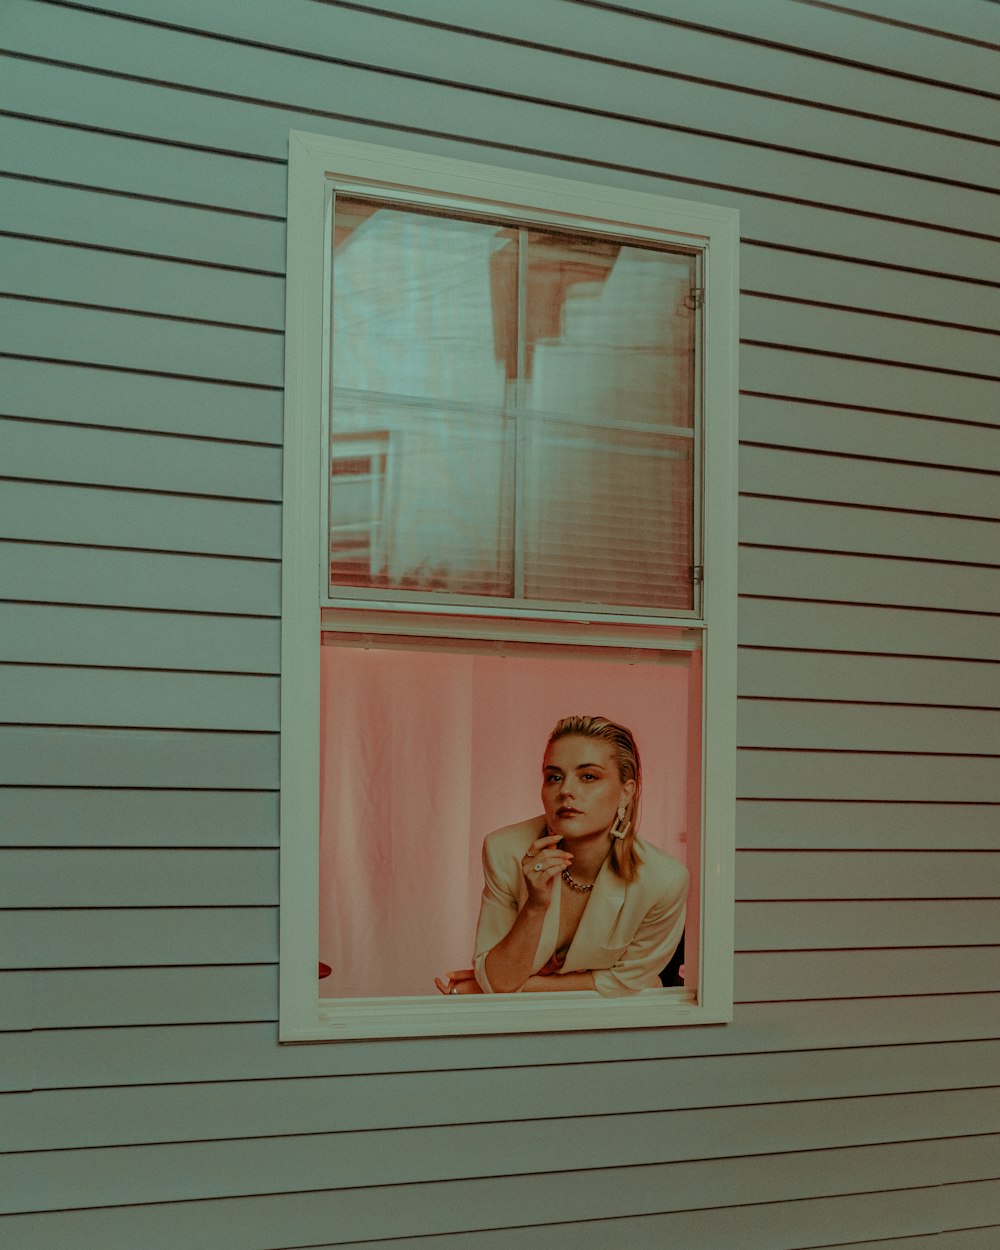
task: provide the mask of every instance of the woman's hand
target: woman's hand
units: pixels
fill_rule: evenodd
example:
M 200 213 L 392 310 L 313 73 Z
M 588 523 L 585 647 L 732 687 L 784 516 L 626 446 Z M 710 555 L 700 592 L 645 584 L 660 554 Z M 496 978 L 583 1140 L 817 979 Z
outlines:
M 475 979 L 473 969 L 462 969 L 447 972 L 441 977 L 435 977 L 435 984 L 440 993 L 447 995 L 458 994 L 479 994 L 483 992 Z
M 547 833 L 531 842 L 519 861 L 527 896 L 507 934 L 487 952 L 483 967 L 486 981 L 496 993 L 516 992 L 524 986 L 532 972 L 532 967 L 547 913 L 552 900 L 554 884 L 562 872 L 574 859 L 570 853 L 559 848 L 560 836 Z M 541 979 L 546 983 L 551 978 L 547 976 Z
M 559 848 L 560 836 L 550 834 L 535 840 L 530 844 L 521 860 L 521 869 L 528 892 L 527 906 L 547 909 L 551 901 L 553 885 L 562 872 L 572 861 L 572 854 Z

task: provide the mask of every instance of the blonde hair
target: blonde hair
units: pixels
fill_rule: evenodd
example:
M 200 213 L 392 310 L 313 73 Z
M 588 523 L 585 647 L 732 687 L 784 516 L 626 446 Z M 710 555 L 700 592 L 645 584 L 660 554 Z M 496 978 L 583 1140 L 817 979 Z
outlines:
M 610 747 L 622 783 L 630 780 L 635 783 L 632 795 L 626 802 L 624 819 L 630 826 L 624 838 L 613 837 L 610 856 L 614 871 L 626 882 L 634 881 L 641 859 L 635 846 L 639 814 L 642 783 L 641 762 L 637 745 L 629 729 L 604 717 L 598 716 L 570 716 L 560 720 L 550 734 L 547 745 L 550 746 L 559 739 L 570 736 L 581 736 L 606 742 Z

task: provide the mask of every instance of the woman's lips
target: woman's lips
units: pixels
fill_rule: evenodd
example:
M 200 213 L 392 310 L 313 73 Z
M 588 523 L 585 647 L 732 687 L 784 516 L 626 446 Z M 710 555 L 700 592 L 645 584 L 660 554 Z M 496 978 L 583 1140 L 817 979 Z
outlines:
M 557 816 L 561 817 L 565 817 L 582 814 L 578 809 L 575 809 L 566 807 L 557 808 Z

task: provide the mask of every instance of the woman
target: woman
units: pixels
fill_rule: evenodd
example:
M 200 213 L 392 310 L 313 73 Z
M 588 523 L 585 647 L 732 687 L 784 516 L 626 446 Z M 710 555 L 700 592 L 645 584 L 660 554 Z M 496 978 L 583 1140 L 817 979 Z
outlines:
M 638 750 L 629 729 L 601 717 L 577 717 L 560 720 L 549 738 L 543 762 L 542 801 L 545 815 L 489 833 L 483 846 L 484 886 L 472 969 L 450 972 L 435 982 L 441 993 L 452 994 L 579 990 L 595 990 L 606 996 L 621 996 L 660 985 L 659 973 L 678 946 L 684 927 L 688 872 L 679 862 L 636 836 L 641 788 L 641 767 Z

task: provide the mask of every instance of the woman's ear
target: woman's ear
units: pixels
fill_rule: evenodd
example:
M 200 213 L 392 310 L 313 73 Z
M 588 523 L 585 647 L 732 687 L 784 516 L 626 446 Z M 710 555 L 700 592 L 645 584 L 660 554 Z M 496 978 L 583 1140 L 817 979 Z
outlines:
M 634 779 L 628 779 L 623 784 L 623 795 L 622 802 L 629 803 L 634 796 L 636 785 Z

